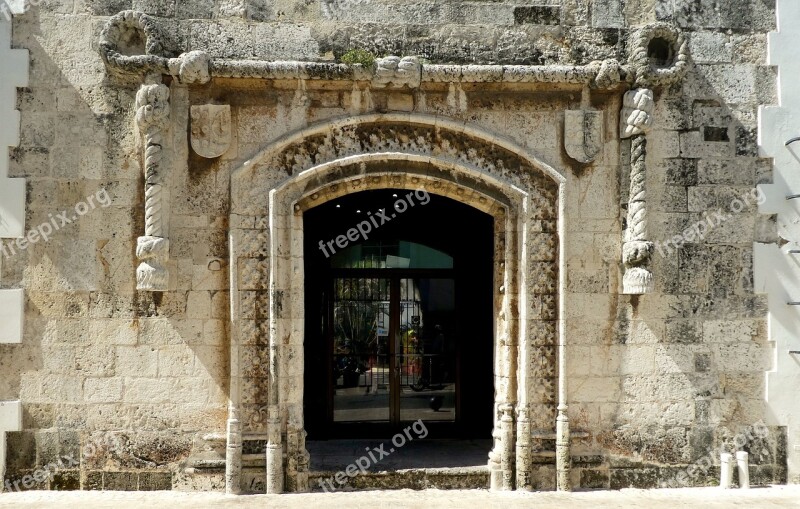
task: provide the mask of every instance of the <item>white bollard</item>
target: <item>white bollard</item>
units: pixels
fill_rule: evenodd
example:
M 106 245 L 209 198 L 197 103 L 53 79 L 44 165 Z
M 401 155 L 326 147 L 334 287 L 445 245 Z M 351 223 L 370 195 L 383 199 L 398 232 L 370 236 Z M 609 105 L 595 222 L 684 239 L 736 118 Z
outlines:
M 743 489 L 749 489 L 750 485 L 749 478 L 749 456 L 748 452 L 744 451 L 737 451 L 736 456 L 739 480 L 739 487 Z
M 721 453 L 720 464 L 720 487 L 724 489 L 728 489 L 731 487 L 733 474 L 732 461 L 732 454 L 728 453 Z

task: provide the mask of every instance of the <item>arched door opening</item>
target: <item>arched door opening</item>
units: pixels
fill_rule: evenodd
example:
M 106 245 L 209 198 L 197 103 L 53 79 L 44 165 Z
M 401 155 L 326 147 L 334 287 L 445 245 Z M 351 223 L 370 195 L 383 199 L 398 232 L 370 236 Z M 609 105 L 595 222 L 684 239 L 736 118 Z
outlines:
M 384 189 L 354 193 L 330 201 L 304 212 L 305 318 L 304 418 L 310 439 L 386 437 L 412 422 L 422 420 L 434 438 L 491 438 L 493 419 L 493 285 L 494 218 L 460 202 L 419 190 Z

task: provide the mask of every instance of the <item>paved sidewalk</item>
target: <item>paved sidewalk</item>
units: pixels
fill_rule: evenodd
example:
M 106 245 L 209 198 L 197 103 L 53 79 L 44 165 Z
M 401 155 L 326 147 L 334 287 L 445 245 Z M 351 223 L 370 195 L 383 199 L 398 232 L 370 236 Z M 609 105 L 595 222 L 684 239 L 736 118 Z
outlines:
M 642 507 L 646 509 L 672 509 L 680 507 L 709 509 L 722 508 L 800 508 L 800 486 L 723 490 L 716 488 L 699 488 L 605 491 L 566 493 L 545 492 L 535 493 L 508 492 L 495 494 L 484 490 L 371 491 L 342 493 L 230 496 L 214 493 L 148 492 L 44 492 L 0 493 L 0 508 L 41 508 L 62 507 L 88 509 L 162 508 L 169 509 L 241 508 L 308 509 L 356 508 L 383 509 L 393 508 L 434 509 L 490 508 L 505 509 L 562 509 L 566 508 L 617 509 Z

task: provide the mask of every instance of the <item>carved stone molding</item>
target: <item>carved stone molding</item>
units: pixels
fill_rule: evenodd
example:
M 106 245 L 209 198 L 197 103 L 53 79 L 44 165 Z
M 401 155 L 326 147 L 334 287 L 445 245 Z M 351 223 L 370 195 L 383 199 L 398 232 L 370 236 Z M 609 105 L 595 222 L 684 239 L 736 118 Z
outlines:
M 426 82 L 453 83 L 493 82 L 498 83 L 564 83 L 588 85 L 594 88 L 609 89 L 624 85 L 652 86 L 669 84 L 678 81 L 688 70 L 689 58 L 688 44 L 681 33 L 669 25 L 658 23 L 638 29 L 631 38 L 629 61 L 624 65 L 614 59 L 592 62 L 586 65 L 457 65 L 423 64 L 414 56 L 390 56 L 378 59 L 372 69 L 356 64 L 349 65 L 324 62 L 268 61 L 238 59 L 211 59 L 202 50 L 183 53 L 177 58 L 164 57 L 166 43 L 155 19 L 138 11 L 123 11 L 109 19 L 101 34 L 99 49 L 105 64 L 114 75 L 143 75 L 158 73 L 172 76 L 182 83 L 204 83 L 213 77 L 236 78 L 327 80 L 343 80 L 367 82 L 378 88 L 389 86 L 415 88 Z M 649 51 L 652 40 L 663 40 L 675 46 L 675 58 L 670 65 L 656 66 L 651 61 Z M 146 42 L 144 55 L 129 55 L 124 46 L 132 31 L 137 31 Z
M 136 94 L 136 120 L 145 140 L 144 156 L 145 202 L 145 235 L 137 240 L 137 257 L 142 261 L 137 270 L 137 289 L 147 291 L 166 291 L 168 283 L 168 274 L 164 264 L 168 259 L 169 243 L 163 236 L 163 169 L 165 165 L 163 159 L 164 133 L 167 128 L 170 110 L 169 105 L 169 87 L 160 83 L 143 85 Z
M 377 59 L 375 63 L 375 74 L 373 80 L 373 85 L 377 87 L 382 87 L 390 85 L 397 87 L 407 86 L 411 88 L 417 88 L 421 81 L 421 75 L 422 67 L 417 57 L 406 57 L 402 58 L 395 56 L 388 56 L 388 57 Z
M 652 91 L 648 89 L 636 89 L 626 93 L 623 99 L 623 109 L 621 115 L 620 138 L 631 138 L 630 185 L 627 214 L 627 226 L 623 246 L 623 261 L 625 268 L 623 279 L 623 294 L 644 294 L 653 291 L 653 276 L 648 267 L 655 246 L 648 239 L 646 197 L 646 150 L 647 142 L 646 135 L 652 124 L 652 115 L 654 104 Z
M 683 34 L 674 27 L 665 23 L 654 23 L 636 29 L 632 34 L 629 40 L 629 64 L 635 74 L 634 86 L 642 88 L 652 88 L 676 83 L 686 75 L 690 65 L 690 55 L 688 42 Z M 659 62 L 655 57 L 658 52 L 654 45 L 658 46 L 667 54 L 663 55 L 668 61 Z
M 99 52 L 107 67 L 114 75 L 131 75 L 143 77 L 149 75 L 169 75 L 186 84 L 209 82 L 210 76 L 208 69 L 210 61 L 207 55 L 201 51 L 193 51 L 181 54 L 178 58 L 166 58 L 161 55 L 165 52 L 162 35 L 155 19 L 138 11 L 122 11 L 109 19 L 100 35 Z M 127 41 L 143 38 L 145 42 L 145 55 L 127 55 Z

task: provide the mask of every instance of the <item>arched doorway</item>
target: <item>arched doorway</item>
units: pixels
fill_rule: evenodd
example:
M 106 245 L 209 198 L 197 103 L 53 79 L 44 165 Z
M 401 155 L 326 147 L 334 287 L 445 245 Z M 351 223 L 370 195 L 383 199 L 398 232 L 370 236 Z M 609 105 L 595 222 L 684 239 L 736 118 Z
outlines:
M 309 453 L 304 446 L 311 417 L 305 414 L 306 281 L 314 276 L 305 273 L 305 212 L 347 195 L 370 190 L 402 189 L 412 192 L 419 189 L 464 203 L 494 218 L 492 280 L 493 354 L 493 431 L 488 463 L 492 489 L 511 489 L 530 485 L 532 435 L 552 433 L 556 416 L 556 380 L 565 370 L 556 371 L 556 347 L 565 330 L 557 324 L 563 313 L 563 248 L 565 181 L 563 175 L 530 155 L 526 149 L 468 125 L 422 114 L 381 114 L 324 122 L 277 140 L 231 174 L 231 304 L 232 308 L 231 399 L 229 424 L 229 486 L 262 476 L 263 470 L 239 473 L 242 451 L 260 447 L 265 452 L 267 493 L 309 490 Z
M 389 188 L 348 194 L 304 212 L 305 318 L 304 412 L 309 438 L 385 436 L 414 421 L 423 420 L 433 437 L 490 438 L 493 421 L 493 291 L 494 218 L 458 201 L 424 191 Z

